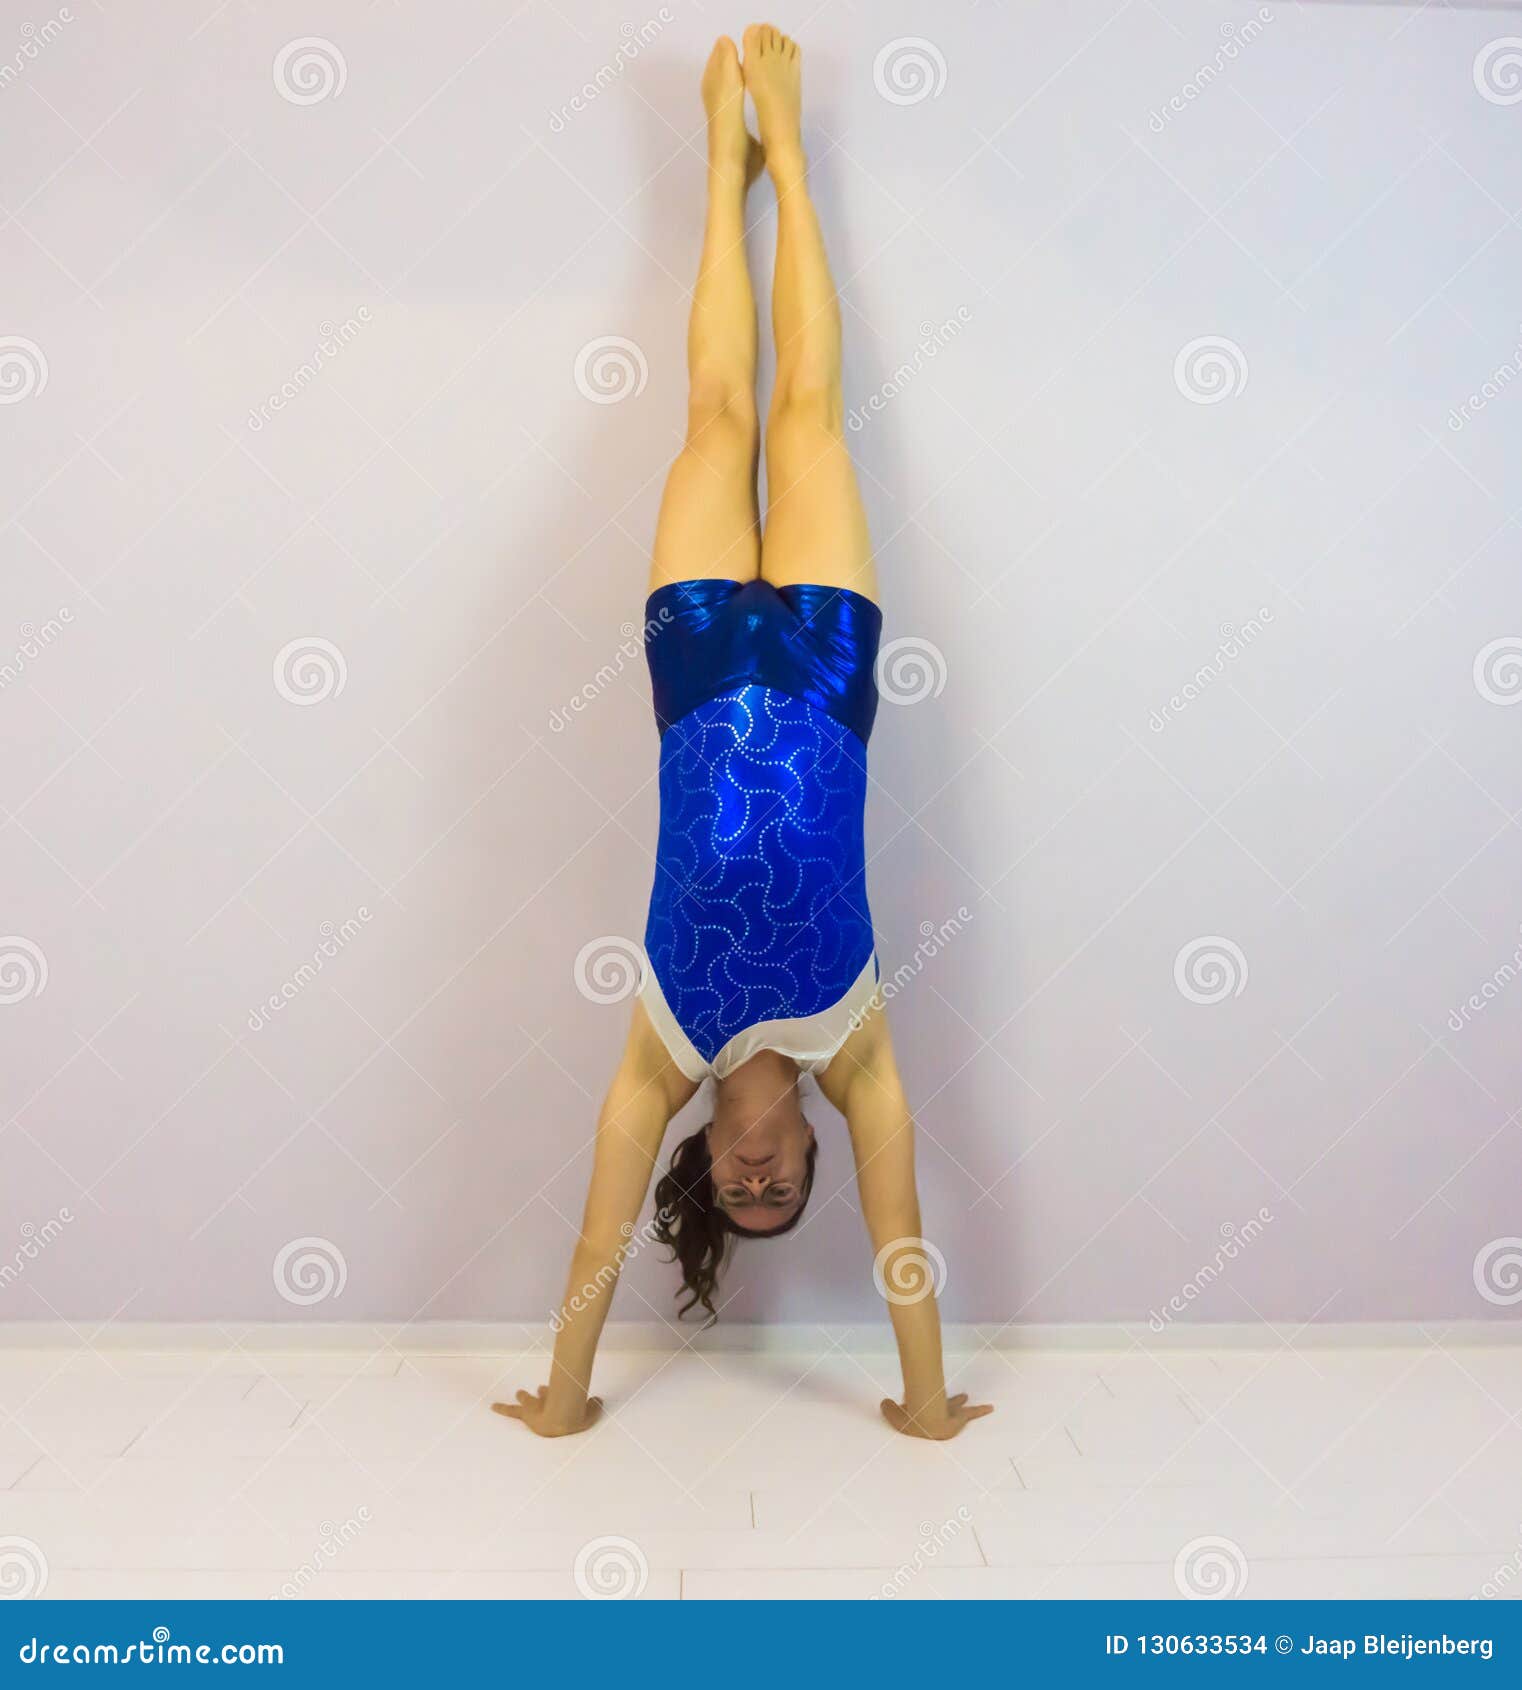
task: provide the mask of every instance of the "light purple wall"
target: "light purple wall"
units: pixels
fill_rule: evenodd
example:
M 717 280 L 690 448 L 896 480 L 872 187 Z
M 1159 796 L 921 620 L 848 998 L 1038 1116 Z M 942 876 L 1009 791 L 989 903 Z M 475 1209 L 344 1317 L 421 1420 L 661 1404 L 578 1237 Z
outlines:
M 944 1311 L 957 1320 L 1143 1319 L 1222 1267 L 1179 1319 L 1505 1318 L 1515 1313 L 1521 1162 L 1522 604 L 1517 573 L 1522 146 L 1515 11 L 1389 7 L 1046 4 L 781 7 L 805 38 L 816 193 L 845 299 L 848 395 L 892 637 L 915 641 L 895 683 L 933 696 L 879 713 L 869 818 L 873 899 L 885 969 L 911 968 L 894 1013 L 904 1069 L 921 1114 L 925 1228 L 949 1262 Z M 655 823 L 655 743 L 642 664 L 618 651 L 641 607 L 645 550 L 683 411 L 684 292 L 695 265 L 703 175 L 695 79 L 712 33 L 747 21 L 709 6 L 219 6 L 199 0 L 105 14 L 76 0 L 0 37 L 0 447 L 5 467 L 0 669 L 0 1075 L 0 1318 L 542 1319 L 557 1296 L 585 1183 L 592 1114 L 629 1011 L 589 1001 L 572 976 L 589 941 L 641 933 Z M 733 1318 L 841 1320 L 878 1315 L 841 1126 L 821 1103 L 822 1185 L 804 1231 L 736 1261 Z M 340 653 L 345 683 L 316 703 L 282 696 L 278 654 L 317 638 Z M 666 1312 L 672 1279 L 651 1251 L 631 1267 L 621 1318 Z M 304 1237 L 342 1255 L 342 1292 L 301 1303 L 297 1262 Z M 338 657 L 287 658 L 284 692 L 335 687 Z M 757 192 L 756 275 L 770 264 L 771 203 Z M 917 970 L 921 933 L 971 915 Z

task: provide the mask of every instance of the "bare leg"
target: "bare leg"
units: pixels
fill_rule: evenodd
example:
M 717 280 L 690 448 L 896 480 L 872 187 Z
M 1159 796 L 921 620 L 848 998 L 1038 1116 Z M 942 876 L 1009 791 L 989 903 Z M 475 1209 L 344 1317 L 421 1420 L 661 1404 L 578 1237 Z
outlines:
M 690 393 L 686 441 L 669 474 L 658 518 L 649 588 L 703 576 L 750 580 L 759 573 L 760 549 L 756 480 L 759 435 L 754 394 L 757 337 L 755 305 L 744 250 L 744 210 L 747 188 L 760 169 L 760 149 L 744 127 L 744 83 L 735 44 L 727 36 L 719 38 L 705 70 L 701 89 L 708 116 L 708 204 L 703 248 L 690 317 L 688 351 Z
M 866 518 L 844 435 L 840 311 L 818 221 L 808 193 L 801 135 L 801 53 L 796 43 L 767 24 L 745 31 L 745 81 L 756 107 L 768 169 L 778 196 L 778 228 L 773 296 L 773 325 L 777 351 L 777 374 L 766 434 L 769 501 L 761 560 L 761 573 L 775 585 L 808 582 L 846 587 L 875 600 L 877 589 Z

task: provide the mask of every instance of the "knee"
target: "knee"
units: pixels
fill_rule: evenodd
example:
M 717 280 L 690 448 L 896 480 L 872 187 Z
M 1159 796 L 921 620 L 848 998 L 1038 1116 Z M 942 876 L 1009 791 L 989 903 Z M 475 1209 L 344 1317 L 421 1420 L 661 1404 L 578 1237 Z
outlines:
M 759 424 L 754 395 L 748 381 L 738 379 L 721 370 L 699 369 L 693 373 L 690 386 L 688 413 L 688 443 L 700 441 L 718 448 L 729 446 L 754 455 L 759 437 Z
M 811 379 L 807 372 L 780 373 L 773 396 L 768 423 L 769 436 L 781 440 L 786 438 L 803 439 L 822 433 L 837 437 L 842 433 L 844 418 L 843 398 L 838 383 L 829 379 Z

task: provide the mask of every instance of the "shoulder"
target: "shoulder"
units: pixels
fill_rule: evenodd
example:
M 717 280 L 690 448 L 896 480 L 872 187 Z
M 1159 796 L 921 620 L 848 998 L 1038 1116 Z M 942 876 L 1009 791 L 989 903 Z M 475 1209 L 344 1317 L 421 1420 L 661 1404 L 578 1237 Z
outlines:
M 878 1093 L 899 1086 L 895 1055 L 885 1006 L 879 1005 L 852 1032 L 830 1063 L 818 1076 L 819 1087 L 828 1101 L 844 1114 L 853 1098 L 868 1090 Z

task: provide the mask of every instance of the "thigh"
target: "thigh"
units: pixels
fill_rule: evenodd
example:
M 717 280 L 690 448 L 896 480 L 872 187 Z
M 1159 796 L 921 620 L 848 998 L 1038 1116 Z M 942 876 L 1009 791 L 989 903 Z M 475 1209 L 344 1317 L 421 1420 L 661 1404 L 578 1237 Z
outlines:
M 668 474 L 657 523 L 648 591 L 682 580 L 710 577 L 747 581 L 756 578 L 760 568 L 759 514 L 756 497 L 756 440 L 754 434 L 721 422 L 691 434 Z
M 768 507 L 761 554 L 761 574 L 777 587 L 802 582 L 847 588 L 876 601 L 878 592 L 865 511 L 844 435 L 828 421 L 808 413 L 792 417 L 785 412 L 772 419 L 767 432 Z

